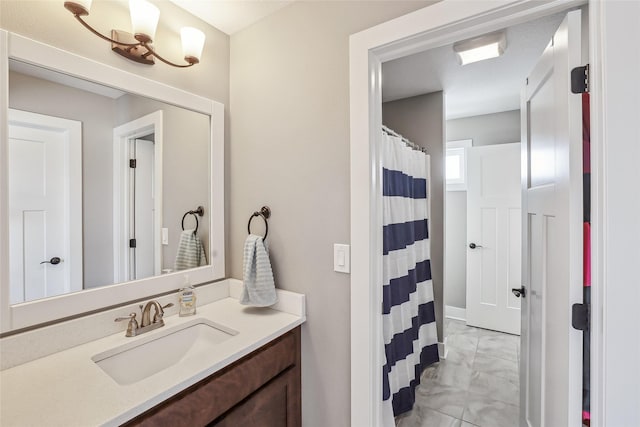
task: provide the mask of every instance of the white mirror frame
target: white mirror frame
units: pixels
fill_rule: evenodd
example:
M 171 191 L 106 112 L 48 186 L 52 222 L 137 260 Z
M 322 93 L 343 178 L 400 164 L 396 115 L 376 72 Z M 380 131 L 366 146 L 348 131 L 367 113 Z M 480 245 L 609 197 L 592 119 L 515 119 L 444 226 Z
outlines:
M 210 265 L 188 270 L 190 280 L 194 285 L 225 278 L 224 223 L 224 105 L 218 102 L 151 80 L 0 29 L 0 142 L 0 237 L 0 334 L 58 320 L 157 295 L 178 289 L 183 281 L 183 272 L 179 272 L 72 293 L 13 305 L 9 305 L 9 246 L 7 162 L 8 128 L 8 79 L 10 58 L 123 90 L 127 92 L 181 107 L 210 116 L 210 152 L 209 167 L 211 175 L 210 187 L 210 204 L 204 208 L 210 219 L 210 235 L 208 252 Z

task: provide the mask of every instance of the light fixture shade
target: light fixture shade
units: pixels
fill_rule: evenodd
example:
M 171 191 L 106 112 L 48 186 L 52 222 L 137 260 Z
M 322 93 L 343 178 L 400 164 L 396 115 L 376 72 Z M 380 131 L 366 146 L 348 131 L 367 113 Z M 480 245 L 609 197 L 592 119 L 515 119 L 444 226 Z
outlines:
M 190 63 L 197 63 L 200 61 L 205 40 L 205 35 L 201 30 L 191 27 L 183 27 L 180 32 L 181 36 L 183 52 L 185 60 Z
M 504 32 L 498 32 L 485 35 L 471 39 L 458 42 L 453 45 L 453 49 L 457 55 L 462 65 L 497 57 L 503 54 L 506 48 L 506 37 Z
M 92 3 L 93 0 L 75 0 L 74 2 L 82 6 L 88 11 L 90 11 Z
M 132 26 L 132 31 L 136 39 L 143 42 L 150 42 L 154 39 L 160 14 L 159 10 L 156 6 L 145 0 L 130 0 L 129 4 Z

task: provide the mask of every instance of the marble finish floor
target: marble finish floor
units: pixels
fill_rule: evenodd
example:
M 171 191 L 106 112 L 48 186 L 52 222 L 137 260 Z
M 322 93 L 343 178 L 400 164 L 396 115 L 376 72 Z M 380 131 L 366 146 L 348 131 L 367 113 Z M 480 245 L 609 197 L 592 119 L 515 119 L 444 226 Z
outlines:
M 467 326 L 464 322 L 446 319 L 445 324 L 448 351 L 447 358 L 425 369 L 421 377 L 421 385 L 416 388 L 416 402 L 413 410 L 396 418 L 397 427 L 517 427 L 519 414 L 519 378 L 518 369 L 520 337 L 503 333 Z

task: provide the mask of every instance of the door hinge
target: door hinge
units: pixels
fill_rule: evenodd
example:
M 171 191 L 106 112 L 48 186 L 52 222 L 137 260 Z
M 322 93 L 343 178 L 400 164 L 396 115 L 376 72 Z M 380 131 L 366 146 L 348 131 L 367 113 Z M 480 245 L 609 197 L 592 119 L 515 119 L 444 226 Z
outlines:
M 573 304 L 572 309 L 572 327 L 577 330 L 585 331 L 589 328 L 590 304 L 582 303 L 578 304 Z
M 134 239 L 130 239 L 129 243 L 129 247 L 132 248 L 136 248 L 136 242 L 137 244 L 135 237 Z
M 571 70 L 571 93 L 577 94 L 589 92 L 589 63 L 587 65 L 575 68 Z
M 136 168 L 137 166 L 137 160 L 135 159 L 130 159 L 130 160 L 129 164 L 130 168 Z

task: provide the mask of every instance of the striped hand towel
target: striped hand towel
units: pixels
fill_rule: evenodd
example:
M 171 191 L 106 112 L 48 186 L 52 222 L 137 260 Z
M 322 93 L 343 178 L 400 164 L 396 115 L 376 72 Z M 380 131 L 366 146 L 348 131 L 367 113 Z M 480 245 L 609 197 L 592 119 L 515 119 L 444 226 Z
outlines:
M 262 307 L 270 306 L 274 304 L 278 301 L 271 265 L 266 245 L 262 237 L 254 235 L 249 235 L 246 240 L 244 245 L 243 276 L 244 287 L 240 301 L 241 304 Z
M 175 270 L 183 270 L 201 266 L 207 265 L 207 260 L 203 245 L 201 241 L 192 228 L 188 230 L 184 230 L 181 234 L 174 266 Z

